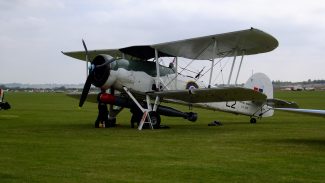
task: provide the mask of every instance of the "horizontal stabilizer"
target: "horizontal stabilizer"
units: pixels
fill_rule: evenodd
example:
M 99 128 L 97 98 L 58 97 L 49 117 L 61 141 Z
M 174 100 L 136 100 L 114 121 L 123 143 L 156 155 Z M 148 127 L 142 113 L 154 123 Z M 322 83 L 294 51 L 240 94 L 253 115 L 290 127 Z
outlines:
M 298 108 L 300 107 L 296 104 L 298 103 L 283 100 L 277 99 L 267 99 L 267 105 L 273 108 Z
M 314 116 L 318 116 L 325 117 L 325 110 L 321 110 L 309 109 L 302 109 L 286 108 L 274 108 L 274 109 L 282 111 L 290 112 L 295 113 L 306 114 Z

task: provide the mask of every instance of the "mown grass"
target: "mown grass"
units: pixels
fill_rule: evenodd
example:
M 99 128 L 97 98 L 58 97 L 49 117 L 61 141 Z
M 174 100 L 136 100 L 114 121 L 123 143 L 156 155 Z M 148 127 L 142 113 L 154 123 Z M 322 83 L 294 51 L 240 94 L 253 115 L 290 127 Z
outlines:
M 0 111 L 0 182 L 129 182 L 325 182 L 325 118 L 316 117 L 280 112 L 276 112 L 275 117 L 260 119 L 256 125 L 250 125 L 248 117 L 198 109 L 194 109 L 199 115 L 199 119 L 195 124 L 176 118 L 162 117 L 163 123 L 172 128 L 168 129 L 138 131 L 129 127 L 130 114 L 128 110 L 124 110 L 118 118 L 119 127 L 106 129 L 96 129 L 92 127 L 97 114 L 97 104 L 86 103 L 83 109 L 77 109 L 77 101 L 62 94 L 22 93 L 7 93 L 6 98 L 12 106 L 12 110 Z M 277 92 L 275 97 L 296 101 L 301 107 L 325 109 L 325 92 Z M 217 119 L 223 122 L 223 126 L 207 127 L 207 123 Z M 176 107 L 187 112 L 187 107 Z

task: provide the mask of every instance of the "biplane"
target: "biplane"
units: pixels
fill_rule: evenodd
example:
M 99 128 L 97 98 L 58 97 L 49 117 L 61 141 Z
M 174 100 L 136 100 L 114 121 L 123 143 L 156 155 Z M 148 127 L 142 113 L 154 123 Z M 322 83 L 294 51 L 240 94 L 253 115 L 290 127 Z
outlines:
M 79 106 L 83 106 L 92 84 L 104 91 L 98 95 L 97 102 L 109 104 L 109 123 L 116 123 L 116 117 L 123 108 L 129 108 L 132 115 L 130 124 L 137 123 L 140 131 L 144 125 L 154 128 L 160 128 L 161 119 L 160 115 L 179 117 L 192 121 L 197 121 L 197 114 L 192 112 L 185 112 L 166 106 L 169 102 L 194 107 L 198 107 L 217 111 L 221 111 L 249 116 L 251 123 L 256 123 L 256 119 L 272 116 L 276 108 L 288 108 L 295 112 L 296 103 L 273 98 L 273 88 L 271 80 L 264 73 L 257 73 L 252 75 L 243 86 L 236 85 L 239 76 L 244 56 L 265 53 L 274 50 L 278 45 L 278 41 L 271 35 L 255 28 L 250 29 L 183 40 L 151 45 L 133 46 L 115 49 L 88 50 L 83 40 L 84 51 L 61 52 L 66 55 L 86 62 L 89 72 L 81 95 L 72 95 L 72 97 L 80 97 Z M 208 84 L 200 81 L 195 77 L 191 77 L 181 74 L 178 65 L 178 58 L 185 58 L 194 61 L 210 60 L 211 64 Z M 212 78 L 216 61 L 226 57 L 233 57 L 227 84 L 221 87 L 216 87 L 212 82 Z M 163 57 L 173 57 L 174 61 L 168 67 L 161 65 L 158 60 Z M 234 67 L 237 57 L 240 57 L 239 67 L 236 74 L 234 74 Z M 236 78 L 235 85 L 230 83 L 233 74 Z M 97 122 L 94 127 L 99 127 Z

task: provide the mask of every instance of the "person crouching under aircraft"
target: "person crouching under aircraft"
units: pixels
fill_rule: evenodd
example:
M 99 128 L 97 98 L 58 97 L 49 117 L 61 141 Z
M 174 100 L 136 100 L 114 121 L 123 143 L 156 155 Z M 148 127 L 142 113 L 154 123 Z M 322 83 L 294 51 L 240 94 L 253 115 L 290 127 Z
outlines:
M 107 91 L 102 89 L 100 93 L 99 93 L 97 97 L 98 107 L 98 116 L 95 122 L 95 128 L 106 128 L 110 127 L 108 119 L 108 109 L 106 104 L 100 101 L 100 95 L 104 93 L 107 93 L 105 92 Z

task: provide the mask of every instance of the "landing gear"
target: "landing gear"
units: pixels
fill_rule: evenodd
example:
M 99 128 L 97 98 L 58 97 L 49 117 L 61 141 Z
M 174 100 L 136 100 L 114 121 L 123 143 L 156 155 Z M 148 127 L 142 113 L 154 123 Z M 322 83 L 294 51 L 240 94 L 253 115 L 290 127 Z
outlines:
M 153 128 L 155 129 L 159 129 L 160 127 L 161 119 L 160 115 L 156 112 L 154 111 L 150 111 L 149 114 Z M 131 128 L 132 128 L 136 127 L 134 125 L 136 122 L 138 127 L 139 125 L 139 124 L 142 118 L 143 114 L 144 113 L 138 112 L 134 112 L 131 118 L 130 124 L 131 122 Z M 147 123 L 145 124 L 144 124 L 143 128 L 150 128 L 149 124 Z
M 250 121 L 251 124 L 256 124 L 257 121 L 256 118 L 251 118 Z
M 161 119 L 159 114 L 158 113 L 154 111 L 150 111 L 149 114 L 153 128 L 156 129 L 160 128 Z M 148 126 L 149 129 L 149 124 L 147 124 L 145 125 Z

